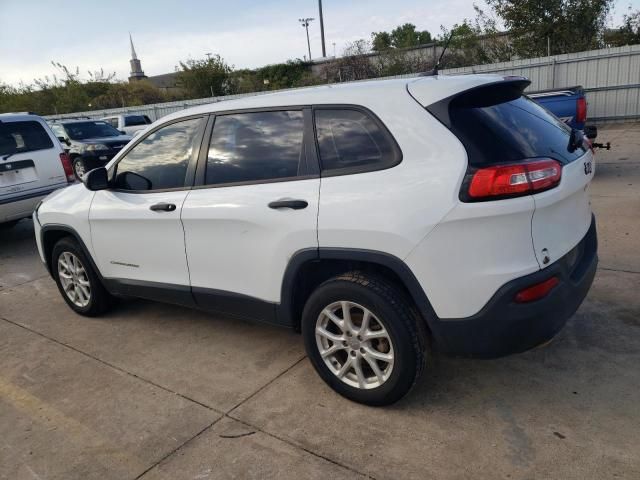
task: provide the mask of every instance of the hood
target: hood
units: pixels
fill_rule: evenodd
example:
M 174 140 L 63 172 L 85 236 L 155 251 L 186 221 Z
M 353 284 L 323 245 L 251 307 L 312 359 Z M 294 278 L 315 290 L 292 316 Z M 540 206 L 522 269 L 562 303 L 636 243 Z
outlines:
M 118 136 L 100 137 L 94 138 L 90 138 L 78 140 L 73 140 L 74 142 L 82 144 L 99 144 L 97 143 L 108 145 L 125 144 L 129 142 L 133 137 L 129 135 L 120 135 Z

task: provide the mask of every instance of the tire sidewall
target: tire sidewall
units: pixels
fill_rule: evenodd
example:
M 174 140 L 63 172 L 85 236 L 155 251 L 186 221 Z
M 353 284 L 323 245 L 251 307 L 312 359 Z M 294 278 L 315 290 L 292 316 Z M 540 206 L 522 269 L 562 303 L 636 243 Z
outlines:
M 77 243 L 70 239 L 66 238 L 59 241 L 54 247 L 52 254 L 51 266 L 53 277 L 64 300 L 73 310 L 80 314 L 89 315 L 94 311 L 96 304 L 96 295 L 100 286 L 99 281 L 93 270 L 89 261 L 77 244 Z M 70 300 L 65 292 L 60 280 L 58 272 L 58 259 L 64 252 L 68 252 L 74 255 L 79 259 L 87 274 L 89 280 L 91 292 L 89 303 L 84 307 L 80 307 L 76 305 Z
M 372 405 L 385 405 L 395 402 L 409 390 L 415 381 L 417 369 L 417 361 L 412 336 L 405 326 L 394 306 L 375 292 L 361 285 L 349 281 L 336 279 L 328 282 L 319 287 L 310 297 L 305 306 L 302 318 L 302 332 L 306 351 L 314 367 L 323 380 L 339 393 L 355 401 Z M 382 323 L 389 334 L 394 349 L 394 365 L 391 375 L 383 385 L 369 390 L 355 388 L 341 381 L 325 364 L 318 350 L 315 337 L 316 322 L 322 310 L 330 304 L 341 300 L 351 301 L 369 309 Z

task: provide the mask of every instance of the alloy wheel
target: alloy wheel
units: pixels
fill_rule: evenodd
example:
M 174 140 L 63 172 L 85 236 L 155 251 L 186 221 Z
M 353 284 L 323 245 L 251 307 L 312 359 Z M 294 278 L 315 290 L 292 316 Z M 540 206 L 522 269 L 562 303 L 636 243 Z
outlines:
M 329 305 L 322 310 L 316 322 L 315 335 L 317 347 L 322 359 L 331 372 L 343 382 L 353 387 L 361 389 L 370 389 L 380 387 L 390 377 L 394 364 L 394 350 L 390 335 L 382 322 L 373 312 L 359 304 L 348 301 L 338 301 Z
M 81 308 L 87 307 L 91 299 L 91 287 L 87 272 L 79 258 L 71 252 L 65 251 L 58 258 L 58 275 L 64 292 L 68 299 L 75 305 Z
M 86 172 L 85 173 L 85 168 L 84 164 L 82 160 L 76 160 L 73 165 L 74 167 L 74 171 L 76 175 L 77 178 L 81 180 L 84 176 Z

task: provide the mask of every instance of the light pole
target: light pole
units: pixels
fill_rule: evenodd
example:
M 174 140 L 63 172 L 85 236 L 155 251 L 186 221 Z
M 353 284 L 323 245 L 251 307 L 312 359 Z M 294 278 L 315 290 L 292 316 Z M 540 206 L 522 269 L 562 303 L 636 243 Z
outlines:
M 311 61 L 310 41 L 309 38 L 308 28 L 311 21 L 316 20 L 313 18 L 302 18 L 298 20 L 301 24 L 306 30 L 307 41 L 308 45 L 309 61 Z
M 322 5 L 322 0 L 318 0 L 319 8 L 319 14 L 320 26 L 321 36 L 322 54 L 322 58 L 326 57 L 325 41 L 324 28 L 323 16 Z

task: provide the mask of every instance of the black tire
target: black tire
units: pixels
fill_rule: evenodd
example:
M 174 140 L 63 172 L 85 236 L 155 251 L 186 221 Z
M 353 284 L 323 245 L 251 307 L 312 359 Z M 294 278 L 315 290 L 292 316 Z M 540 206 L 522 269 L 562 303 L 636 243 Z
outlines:
M 51 266 L 51 270 L 59 290 L 63 298 L 72 310 L 82 315 L 91 317 L 100 315 L 109 310 L 113 303 L 113 297 L 107 292 L 93 268 L 91 263 L 75 239 L 71 237 L 64 237 L 57 242 L 52 251 Z M 90 287 L 90 293 L 88 304 L 84 306 L 78 306 L 71 300 L 65 291 L 60 278 L 58 268 L 58 259 L 66 252 L 70 253 L 78 259 L 85 271 Z
M 350 272 L 338 276 L 324 282 L 311 294 L 305 306 L 302 317 L 302 333 L 306 351 L 314 367 L 322 379 L 338 393 L 354 401 L 373 406 L 380 406 L 392 404 L 406 395 L 416 383 L 424 368 L 428 351 L 427 335 L 423 320 L 419 318 L 410 301 L 404 293 L 390 282 L 381 277 L 360 272 Z M 320 353 L 316 338 L 316 323 L 326 307 L 341 301 L 353 302 L 368 309 L 378 320 L 388 333 L 392 344 L 394 363 L 387 379 L 381 385 L 368 389 L 351 386 L 339 378 L 325 363 Z M 358 352 L 348 352 L 355 355 Z
M 73 170 L 75 177 L 78 181 L 82 181 L 82 179 L 78 172 L 80 168 L 85 175 L 87 171 L 86 169 L 86 165 L 82 158 L 83 157 L 76 157 L 73 161 L 72 166 L 73 164 Z

